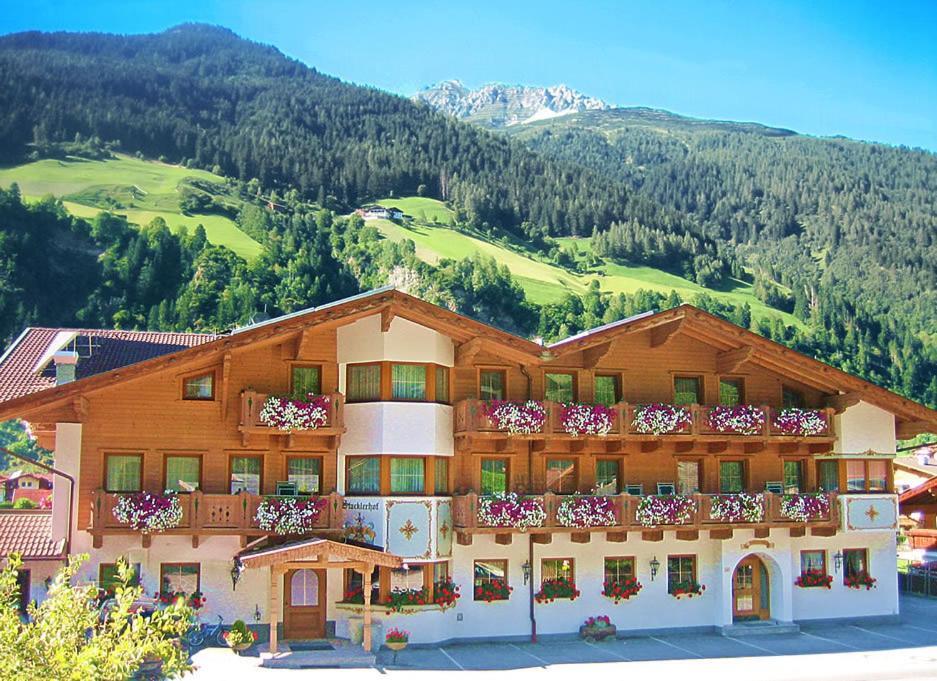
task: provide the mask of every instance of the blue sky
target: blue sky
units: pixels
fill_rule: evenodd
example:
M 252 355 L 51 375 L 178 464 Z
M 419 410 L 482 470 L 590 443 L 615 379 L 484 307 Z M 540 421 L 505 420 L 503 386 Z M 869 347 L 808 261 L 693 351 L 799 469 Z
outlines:
M 270 44 L 327 74 L 406 95 L 440 79 L 457 78 L 473 86 L 493 81 L 539 85 L 563 83 L 614 104 L 651 106 L 699 117 L 756 121 L 818 135 L 836 135 L 937 149 L 937 2 L 717 2 L 560 2 L 552 0 L 482 2 L 315 2 L 257 1 L 61 2 L 0 0 L 0 33 L 28 30 L 89 30 L 124 33 L 154 32 L 188 20 L 221 24 L 246 37 Z

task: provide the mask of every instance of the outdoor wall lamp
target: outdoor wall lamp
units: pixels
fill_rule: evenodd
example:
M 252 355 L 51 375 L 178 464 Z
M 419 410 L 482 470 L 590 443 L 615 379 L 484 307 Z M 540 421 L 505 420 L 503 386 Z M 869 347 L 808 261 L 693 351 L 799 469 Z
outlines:
M 232 567 L 230 572 L 232 583 L 232 590 L 236 590 L 236 586 L 239 580 L 244 569 L 243 565 L 238 557 L 235 557 L 233 561 Z
M 834 564 L 835 569 L 838 574 L 842 566 L 843 560 L 843 555 L 841 551 L 837 551 L 833 556 Z
M 660 563 L 655 555 L 649 563 L 650 569 L 651 580 L 654 581 L 658 572 L 660 567 Z
M 527 585 L 530 579 L 531 575 L 531 565 L 529 561 L 525 561 L 521 566 L 523 572 L 523 576 L 524 584 Z

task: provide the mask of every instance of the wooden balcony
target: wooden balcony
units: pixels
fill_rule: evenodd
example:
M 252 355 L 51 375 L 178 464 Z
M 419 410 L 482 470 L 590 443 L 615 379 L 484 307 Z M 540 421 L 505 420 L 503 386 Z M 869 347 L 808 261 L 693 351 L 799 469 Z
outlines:
M 531 434 L 516 434 L 500 428 L 485 413 L 485 401 L 470 398 L 455 404 L 454 427 L 457 444 L 461 449 L 469 449 L 480 440 L 499 449 L 507 447 L 510 441 L 532 441 L 535 450 L 542 449 L 546 441 L 567 441 L 571 451 L 588 447 L 612 453 L 624 451 L 630 443 L 646 452 L 656 450 L 663 442 L 684 443 L 707 443 L 713 452 L 721 451 L 730 442 L 742 443 L 746 452 L 752 453 L 763 450 L 767 443 L 788 443 L 791 448 L 803 443 L 810 452 L 824 452 L 835 439 L 832 424 L 833 409 L 816 410 L 825 417 L 826 429 L 815 435 L 791 435 L 780 430 L 774 424 L 778 410 L 768 406 L 758 407 L 765 416 L 763 427 L 755 434 L 742 434 L 718 431 L 710 425 L 709 416 L 712 406 L 687 405 L 691 418 L 689 425 L 666 434 L 642 433 L 636 428 L 634 414 L 639 405 L 619 403 L 612 406 L 612 423 L 608 433 L 603 435 L 571 434 L 562 427 L 562 403 L 542 401 L 548 415 L 541 429 Z
M 510 544 L 515 533 L 530 532 L 535 543 L 550 544 L 553 533 L 570 533 L 573 542 L 588 543 L 592 532 L 605 532 L 609 541 L 624 542 L 629 531 L 639 532 L 645 541 L 662 541 L 664 531 L 675 531 L 677 539 L 694 540 L 699 539 L 701 530 L 708 532 L 709 537 L 715 539 L 730 539 L 735 529 L 753 529 L 756 537 L 766 538 L 771 528 L 787 528 L 791 536 L 804 536 L 809 528 L 811 535 L 834 536 L 839 526 L 839 507 L 836 493 L 829 494 L 830 502 L 829 512 L 823 517 L 811 519 L 805 523 L 792 520 L 781 513 L 781 494 L 763 493 L 764 512 L 761 522 L 729 522 L 713 516 L 712 507 L 714 498 L 725 495 L 694 494 L 695 509 L 684 524 L 645 526 L 637 518 L 638 505 L 643 497 L 624 494 L 610 496 L 614 507 L 616 524 L 584 528 L 563 526 L 558 520 L 557 512 L 562 501 L 570 497 L 548 493 L 541 495 L 527 495 L 540 501 L 547 516 L 542 526 L 520 530 L 510 527 L 485 526 L 478 518 L 479 495 L 471 493 L 453 497 L 453 522 L 459 544 L 470 545 L 474 534 L 494 534 L 497 543 Z
M 341 434 L 345 432 L 343 413 L 344 396 L 337 392 L 329 394 L 329 404 L 326 424 L 319 428 L 304 430 L 285 430 L 272 427 L 263 423 L 260 417 L 265 401 L 271 395 L 244 389 L 241 394 L 240 420 L 238 429 L 241 433 L 244 446 L 248 446 L 251 436 L 281 436 L 285 438 L 285 447 L 290 449 L 301 437 L 303 445 L 318 444 L 318 448 L 333 450 L 337 448 Z
M 933 550 L 937 550 L 937 529 L 911 529 L 907 531 L 908 541 L 908 546 L 910 549 Z
M 182 519 L 179 526 L 157 533 L 161 535 L 191 535 L 193 547 L 197 547 L 201 536 L 218 535 L 236 535 L 241 537 L 242 545 L 247 543 L 250 538 L 265 536 L 271 533 L 261 530 L 255 518 L 256 511 L 264 496 L 242 492 L 235 494 L 211 494 L 198 491 L 178 495 L 182 510 Z M 128 534 L 141 534 L 144 548 L 150 545 L 152 535 L 141 533 L 120 522 L 114 515 L 113 511 L 118 499 L 122 494 L 96 490 L 92 497 L 91 521 L 88 531 L 93 535 L 95 548 L 100 548 L 103 535 Z M 318 517 L 315 527 L 317 533 L 335 533 L 341 531 L 343 524 L 342 494 L 333 493 L 324 497 L 328 502 Z

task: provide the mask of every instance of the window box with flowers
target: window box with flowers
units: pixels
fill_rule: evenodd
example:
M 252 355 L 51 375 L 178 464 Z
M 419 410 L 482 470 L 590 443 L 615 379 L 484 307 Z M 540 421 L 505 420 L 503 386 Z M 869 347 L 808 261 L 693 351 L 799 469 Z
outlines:
M 477 516 L 480 524 L 484 526 L 512 528 L 523 531 L 529 528 L 542 526 L 546 518 L 546 514 L 541 500 L 533 497 L 521 497 L 515 492 L 497 494 L 479 498 L 479 503 Z
M 482 582 L 476 585 L 474 589 L 474 599 L 477 601 L 483 601 L 489 603 L 508 600 L 513 589 L 504 580 L 494 579 L 493 580 Z
M 764 498 L 763 494 L 739 493 L 737 494 L 722 494 L 711 497 L 710 519 L 731 523 L 759 523 L 764 519 L 765 511 Z
M 692 417 L 690 411 L 683 407 L 661 403 L 646 404 L 635 407 L 631 426 L 636 433 L 657 435 L 683 433 L 687 432 L 692 424 Z
M 461 596 L 459 587 L 450 580 L 444 580 L 434 583 L 434 592 L 433 603 L 439 606 L 443 610 L 454 607 Z
M 139 531 L 145 534 L 156 533 L 178 527 L 181 523 L 183 515 L 182 507 L 178 497 L 175 493 L 156 494 L 147 492 L 138 492 L 119 495 L 113 509 L 113 515 L 120 522 L 129 524 L 131 529 Z
M 804 409 L 791 407 L 780 410 L 774 417 L 773 422 L 775 429 L 787 435 L 805 437 L 820 435 L 827 432 L 828 426 L 827 418 L 821 411 L 813 409 Z
M 671 585 L 669 589 L 669 593 L 678 600 L 684 597 L 691 598 L 702 595 L 706 588 L 705 586 L 691 579 L 690 581 L 680 582 Z
M 286 396 L 271 396 L 267 397 L 259 414 L 260 422 L 265 426 L 284 431 L 298 431 L 313 430 L 325 427 L 328 423 L 329 410 L 331 399 L 329 395 L 318 395 L 310 393 L 303 399 Z
M 259 505 L 255 514 L 255 519 L 260 529 L 280 535 L 306 534 L 314 529 L 323 510 L 328 503 L 326 499 L 317 497 L 302 498 L 286 496 L 287 497 L 268 496 L 263 499 Z
M 799 494 L 789 494 L 781 496 L 780 511 L 783 516 L 795 521 L 804 523 L 828 517 L 830 510 L 830 497 L 825 493 L 803 493 Z
M 803 572 L 795 581 L 795 585 L 801 588 L 806 588 L 823 587 L 830 590 L 833 577 L 822 570 L 811 569 Z
M 652 527 L 664 525 L 681 525 L 690 523 L 696 510 L 696 503 L 693 498 L 683 495 L 652 495 L 641 498 L 636 510 L 636 520 L 645 527 Z
M 562 427 L 566 433 L 576 436 L 582 435 L 603 436 L 608 434 L 612 429 L 615 411 L 605 405 L 597 404 L 567 403 L 562 405 L 560 420 Z
M 576 587 L 575 582 L 570 579 L 562 577 L 543 580 L 540 590 L 534 596 L 536 601 L 541 604 L 554 602 L 557 599 L 566 599 L 573 601 L 582 594 Z
M 612 599 L 616 605 L 623 600 L 627 600 L 638 593 L 644 587 L 636 578 L 632 577 L 619 580 L 606 580 L 603 585 L 603 589 L 602 594 L 606 597 Z
M 610 618 L 606 615 L 599 616 L 590 616 L 579 628 L 580 637 L 588 641 L 600 641 L 609 638 L 614 638 L 618 629 L 611 623 Z
M 708 415 L 708 424 L 713 431 L 720 433 L 752 436 L 763 433 L 766 420 L 764 410 L 756 405 L 744 405 L 726 406 L 721 405 L 710 408 Z
M 844 577 L 844 585 L 848 588 L 859 590 L 863 588 L 870 590 L 874 588 L 877 580 L 869 575 L 868 572 L 863 570 Z
M 506 431 L 512 434 L 529 434 L 541 432 L 546 420 L 547 412 L 543 403 L 535 400 L 529 400 L 525 402 L 516 402 L 501 400 L 493 400 L 484 403 L 482 407 L 483 413 L 497 430 Z
M 596 527 L 615 526 L 620 524 L 616 514 L 613 500 L 606 496 L 570 496 L 563 499 L 558 507 L 556 516 L 559 524 L 565 527 L 585 528 Z

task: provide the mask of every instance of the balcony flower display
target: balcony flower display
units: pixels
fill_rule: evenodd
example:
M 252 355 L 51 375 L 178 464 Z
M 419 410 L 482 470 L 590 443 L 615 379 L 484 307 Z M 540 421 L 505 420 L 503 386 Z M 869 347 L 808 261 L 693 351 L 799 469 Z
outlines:
M 326 499 L 316 497 L 306 498 L 268 496 L 264 498 L 258 506 L 255 517 L 260 529 L 280 535 L 302 534 L 313 530 L 320 515 L 327 503 Z
M 327 425 L 331 398 L 326 395 L 317 395 L 309 392 L 304 399 L 284 396 L 269 396 L 265 401 L 259 415 L 260 421 L 266 426 L 281 430 L 294 431 L 314 430 Z
M 833 576 L 826 574 L 824 570 L 810 569 L 799 575 L 795 581 L 795 585 L 802 588 L 823 587 L 831 590 L 831 584 L 833 580 Z
M 775 416 L 773 423 L 775 428 L 788 435 L 801 436 L 814 436 L 826 432 L 828 426 L 826 416 L 820 410 L 793 408 L 781 409 Z
M 521 497 L 514 492 L 482 497 L 479 499 L 478 520 L 483 526 L 496 527 L 508 527 L 524 531 L 528 528 L 542 526 L 546 518 L 546 514 L 541 499 L 529 497 Z
M 669 590 L 669 593 L 676 598 L 679 599 L 685 596 L 689 598 L 696 596 L 701 596 L 706 589 L 705 585 L 700 584 L 694 580 L 688 580 L 688 581 L 677 583 L 672 585 Z
M 603 585 L 603 589 L 602 594 L 606 597 L 612 599 L 616 605 L 622 600 L 626 600 L 640 592 L 643 586 L 636 578 L 632 577 L 619 580 L 606 580 Z
M 443 580 L 435 583 L 434 588 L 434 594 L 433 603 L 440 606 L 444 610 L 450 607 L 454 607 L 461 596 L 459 587 L 450 580 Z
M 424 588 L 416 589 L 403 589 L 397 588 L 391 591 L 389 602 L 382 604 L 386 606 L 386 614 L 401 613 L 405 612 L 405 608 L 416 606 L 424 606 L 430 604 L 430 600 L 428 590 Z
M 737 494 L 722 494 L 711 497 L 710 519 L 728 522 L 740 522 L 757 523 L 762 521 L 764 517 L 764 498 L 762 494 L 741 493 Z
M 581 528 L 608 526 L 614 526 L 619 524 L 615 511 L 613 500 L 605 496 L 571 496 L 563 499 L 557 510 L 557 520 L 561 526 Z
M 805 522 L 826 517 L 830 510 L 830 500 L 828 495 L 823 493 L 784 494 L 781 499 L 780 510 L 782 515 L 797 522 Z
M 175 528 L 181 523 L 183 512 L 178 496 L 174 493 L 154 494 L 147 492 L 139 492 L 128 494 L 120 495 L 113 509 L 113 515 L 120 522 L 129 524 L 132 529 L 145 533 L 153 533 Z
M 551 603 L 558 599 L 563 599 L 574 600 L 582 594 L 577 588 L 574 581 L 561 577 L 559 578 L 543 580 L 540 590 L 534 596 L 538 603 Z
M 493 580 L 481 583 L 475 586 L 474 593 L 475 600 L 480 600 L 490 603 L 494 601 L 507 600 L 513 590 L 513 587 L 508 586 L 504 580 L 494 579 Z
M 844 584 L 846 587 L 858 590 L 864 587 L 866 590 L 870 590 L 875 587 L 876 579 L 871 577 L 866 571 L 860 571 L 855 574 L 846 576 L 844 579 Z
M 516 402 L 500 400 L 493 400 L 483 404 L 483 413 L 498 430 L 503 430 L 513 434 L 529 434 L 541 431 L 546 420 L 547 413 L 544 405 L 540 401 L 530 400 L 523 402 Z
M 600 404 L 590 404 L 568 403 L 563 405 L 560 416 L 561 425 L 566 433 L 573 435 L 607 435 L 613 426 L 614 410 Z
M 696 503 L 694 499 L 688 496 L 678 495 L 663 495 L 659 496 L 646 496 L 641 499 L 636 510 L 636 520 L 647 528 L 661 525 L 680 525 L 689 523 L 696 508 Z
M 692 418 L 689 410 L 684 407 L 660 403 L 649 404 L 637 406 L 634 411 L 632 426 L 637 433 L 657 435 L 679 433 L 688 429 L 692 424 Z
M 708 418 L 709 426 L 715 431 L 721 433 L 744 435 L 754 435 L 763 433 L 766 419 L 764 411 L 760 407 L 752 405 L 720 406 L 713 406 L 709 411 Z

